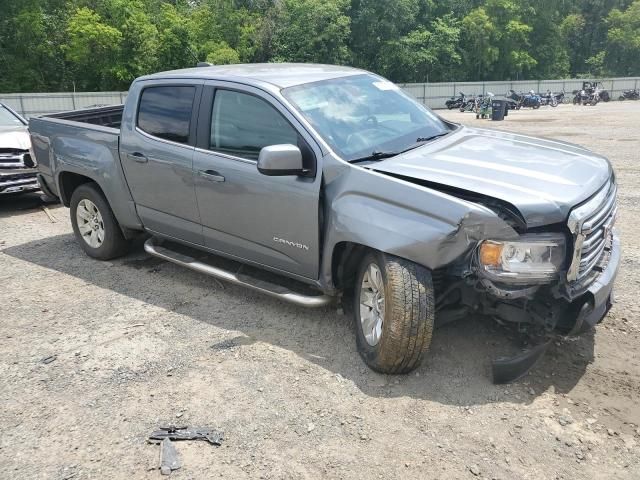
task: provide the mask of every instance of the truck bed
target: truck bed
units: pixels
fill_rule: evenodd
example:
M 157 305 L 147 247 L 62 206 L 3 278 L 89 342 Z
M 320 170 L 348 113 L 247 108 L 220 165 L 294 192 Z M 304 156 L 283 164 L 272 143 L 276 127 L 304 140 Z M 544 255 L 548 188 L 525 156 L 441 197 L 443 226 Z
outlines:
M 85 123 L 118 129 L 120 128 L 124 105 L 115 105 L 113 106 L 106 106 L 82 109 L 73 111 L 68 111 L 44 116 L 43 118 L 52 118 L 81 123 Z
M 67 182 L 83 181 L 82 178 L 94 181 L 100 185 L 116 216 L 124 227 L 136 227 L 138 222 L 122 168 L 119 155 L 119 142 L 120 126 L 123 110 L 123 106 L 110 106 L 66 112 L 39 117 L 32 117 L 29 122 L 33 151 L 37 160 L 40 182 L 45 184 L 50 191 L 68 205 L 70 200 L 60 188 Z

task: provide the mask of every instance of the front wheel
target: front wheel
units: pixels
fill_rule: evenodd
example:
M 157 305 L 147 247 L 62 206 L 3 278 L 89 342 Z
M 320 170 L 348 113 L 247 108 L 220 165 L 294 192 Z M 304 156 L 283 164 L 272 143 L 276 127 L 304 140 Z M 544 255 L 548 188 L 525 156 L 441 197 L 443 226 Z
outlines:
M 73 193 L 70 204 L 71 223 L 78 242 L 88 256 L 101 260 L 107 260 L 127 254 L 129 243 L 125 238 L 106 199 L 95 183 L 86 183 L 78 187 Z
M 428 269 L 409 261 L 380 253 L 373 252 L 366 255 L 363 259 L 358 272 L 354 298 L 354 314 L 358 351 L 367 365 L 378 372 L 393 374 L 410 372 L 419 365 L 430 344 L 434 325 L 434 292 L 431 275 Z

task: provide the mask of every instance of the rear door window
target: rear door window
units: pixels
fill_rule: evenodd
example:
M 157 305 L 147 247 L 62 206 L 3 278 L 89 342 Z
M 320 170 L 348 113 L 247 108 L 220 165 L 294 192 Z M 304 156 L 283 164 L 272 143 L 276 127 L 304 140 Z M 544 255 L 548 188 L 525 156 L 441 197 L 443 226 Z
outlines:
M 158 86 L 145 88 L 142 92 L 139 108 L 137 125 L 142 131 L 159 138 L 185 144 L 189 142 L 189 135 L 196 87 L 188 86 Z
M 298 145 L 298 133 L 293 127 L 274 107 L 264 100 L 253 95 L 227 90 L 217 90 L 214 100 L 210 141 L 210 149 L 216 151 L 251 160 L 257 160 L 261 149 L 266 146 L 285 144 Z

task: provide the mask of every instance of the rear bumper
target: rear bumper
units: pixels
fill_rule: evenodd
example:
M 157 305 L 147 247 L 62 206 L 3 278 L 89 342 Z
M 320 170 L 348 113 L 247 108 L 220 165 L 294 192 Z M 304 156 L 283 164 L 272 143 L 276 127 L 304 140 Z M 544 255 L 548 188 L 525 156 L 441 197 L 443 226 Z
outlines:
M 0 171 L 0 195 L 5 194 L 26 192 L 31 191 L 35 191 L 40 189 L 37 178 L 37 171 L 34 167 L 33 169 L 24 168 L 22 169 L 8 170 Z

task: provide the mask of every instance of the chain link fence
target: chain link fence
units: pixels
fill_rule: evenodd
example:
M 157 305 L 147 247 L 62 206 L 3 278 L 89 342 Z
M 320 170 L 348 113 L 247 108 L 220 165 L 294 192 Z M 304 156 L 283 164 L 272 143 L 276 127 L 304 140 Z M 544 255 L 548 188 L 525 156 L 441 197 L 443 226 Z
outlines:
M 469 96 L 483 94 L 490 92 L 499 97 L 503 96 L 511 90 L 518 92 L 527 92 L 531 90 L 538 92 L 545 92 L 549 90 L 555 93 L 565 92 L 566 98 L 570 101 L 572 97 L 572 92 L 582 88 L 583 79 L 567 79 L 565 80 L 544 80 L 522 81 L 421 83 L 399 84 L 406 92 L 430 108 L 435 109 L 445 108 L 445 101 L 451 97 L 456 96 L 461 92 Z M 93 106 L 121 104 L 126 100 L 127 92 L 85 92 L 81 93 L 44 93 L 0 94 L 0 102 L 11 107 L 26 117 L 35 116 L 79 109 Z M 610 95 L 612 100 L 617 100 L 624 90 L 640 88 L 640 76 L 629 78 L 618 78 L 596 79 Z

